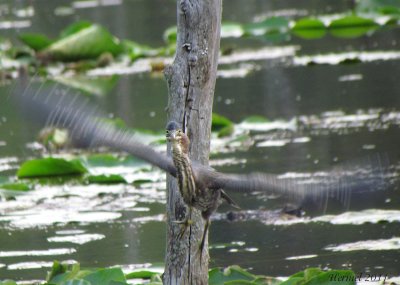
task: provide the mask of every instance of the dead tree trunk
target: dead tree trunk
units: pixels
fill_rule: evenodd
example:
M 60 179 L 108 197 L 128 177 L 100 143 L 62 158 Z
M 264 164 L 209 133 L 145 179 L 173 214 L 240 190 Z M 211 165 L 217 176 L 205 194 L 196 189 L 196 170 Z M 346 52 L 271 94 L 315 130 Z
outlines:
M 177 0 L 177 22 L 178 29 L 176 54 L 173 64 L 165 69 L 165 75 L 169 89 L 168 120 L 174 120 L 181 124 L 191 141 L 190 152 L 191 158 L 204 164 L 208 163 L 209 150 L 210 146 L 211 119 L 213 99 L 216 77 L 220 38 L 220 32 L 222 5 L 222 0 Z M 173 222 L 177 220 L 181 220 L 185 217 L 187 210 L 179 192 L 175 178 L 168 177 L 167 188 L 167 237 L 166 262 L 164 276 L 164 284 L 208 284 L 208 265 L 209 261 L 208 248 L 208 237 L 206 237 L 205 250 L 200 254 L 199 246 L 201 241 L 204 223 L 199 211 L 194 209 L 191 219 L 193 223 L 187 231 L 186 235 L 181 239 L 177 238 L 181 227 Z

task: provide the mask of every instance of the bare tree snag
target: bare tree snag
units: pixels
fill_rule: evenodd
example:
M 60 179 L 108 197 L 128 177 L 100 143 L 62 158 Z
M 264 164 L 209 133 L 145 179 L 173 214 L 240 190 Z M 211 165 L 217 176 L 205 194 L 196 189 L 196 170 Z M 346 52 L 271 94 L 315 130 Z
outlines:
M 165 76 L 169 87 L 168 120 L 174 120 L 181 124 L 191 141 L 190 153 L 191 159 L 196 160 L 204 164 L 208 164 L 210 144 L 212 106 L 216 77 L 220 39 L 220 32 L 222 5 L 222 0 L 177 0 L 177 25 L 178 29 L 176 54 L 173 64 L 165 69 Z M 177 238 L 181 227 L 173 221 L 181 220 L 186 216 L 187 210 L 179 192 L 176 180 L 172 177 L 168 177 L 167 186 L 167 240 L 165 270 L 163 278 L 164 284 L 208 284 L 208 265 L 209 261 L 208 248 L 208 237 L 206 237 L 205 248 L 201 254 L 199 247 L 203 232 L 204 222 L 199 211 L 194 208 L 191 219 L 193 223 L 182 239 Z

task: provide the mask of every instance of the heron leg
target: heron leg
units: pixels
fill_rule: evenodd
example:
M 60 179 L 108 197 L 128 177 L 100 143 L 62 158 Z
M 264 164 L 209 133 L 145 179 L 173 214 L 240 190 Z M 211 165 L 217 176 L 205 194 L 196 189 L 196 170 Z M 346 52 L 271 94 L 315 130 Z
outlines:
M 210 219 L 208 217 L 205 221 L 205 222 L 202 238 L 199 249 L 200 249 L 200 253 L 202 256 L 202 253 L 204 248 L 206 236 L 209 228 L 210 223 Z

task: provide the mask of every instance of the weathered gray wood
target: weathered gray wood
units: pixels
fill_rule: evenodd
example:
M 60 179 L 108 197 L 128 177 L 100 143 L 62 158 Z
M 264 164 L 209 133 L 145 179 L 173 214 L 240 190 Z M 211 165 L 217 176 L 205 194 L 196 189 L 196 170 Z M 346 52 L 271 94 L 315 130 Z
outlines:
M 168 120 L 175 120 L 183 126 L 191 141 L 190 157 L 204 164 L 208 163 L 210 143 L 212 106 L 216 77 L 219 48 L 222 5 L 222 0 L 177 0 L 177 8 L 178 12 L 177 21 L 178 30 L 177 41 L 177 50 L 173 64 L 165 69 L 165 76 L 169 87 Z M 164 284 L 208 284 L 208 237 L 206 237 L 206 244 L 201 257 L 199 248 L 203 231 L 204 223 L 199 211 L 194 209 L 191 219 L 193 223 L 182 239 L 177 239 L 181 227 L 173 222 L 184 218 L 187 212 L 186 206 L 182 200 L 175 179 L 169 176 L 167 184 L 167 238 L 166 261 L 164 277 Z

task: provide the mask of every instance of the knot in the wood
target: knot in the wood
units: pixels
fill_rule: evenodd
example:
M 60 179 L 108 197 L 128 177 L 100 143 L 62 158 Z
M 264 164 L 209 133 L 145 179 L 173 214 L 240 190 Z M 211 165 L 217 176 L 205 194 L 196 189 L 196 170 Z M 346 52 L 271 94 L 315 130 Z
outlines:
M 180 0 L 179 4 L 181 12 L 185 14 L 186 14 L 189 8 L 188 6 L 189 6 L 188 0 Z
M 184 43 L 182 46 L 182 48 L 186 49 L 187 52 L 188 50 L 188 52 L 192 50 L 192 45 L 189 43 Z
M 196 53 L 194 52 L 190 52 L 188 59 L 189 64 L 190 66 L 194 66 L 196 65 L 198 61 L 198 57 Z

